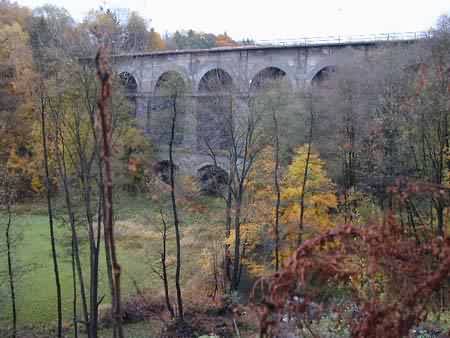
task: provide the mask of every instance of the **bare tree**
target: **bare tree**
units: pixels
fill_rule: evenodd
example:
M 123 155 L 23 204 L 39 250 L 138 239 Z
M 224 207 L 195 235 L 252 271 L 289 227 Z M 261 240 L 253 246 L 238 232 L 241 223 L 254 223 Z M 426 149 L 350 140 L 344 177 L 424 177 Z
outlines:
M 197 120 L 198 120 L 197 132 L 200 140 L 199 148 L 206 151 L 209 156 L 213 161 L 213 165 L 207 174 L 210 176 L 215 176 L 216 172 L 219 168 L 217 158 L 221 155 L 226 157 L 229 169 L 225 184 L 221 184 L 213 177 L 211 177 L 212 185 L 208 190 L 215 190 L 216 194 L 223 198 L 225 205 L 225 237 L 229 238 L 231 234 L 233 215 L 233 184 L 234 178 L 233 155 L 231 150 L 231 143 L 230 132 L 233 128 L 234 121 L 233 116 L 234 105 L 233 90 L 231 79 L 227 73 L 217 69 L 209 72 L 204 76 L 200 82 L 199 89 Z M 232 279 L 232 259 L 230 249 L 230 245 L 225 243 L 224 248 L 223 263 L 222 261 L 223 271 L 224 285 L 229 284 Z
M 252 109 L 256 111 L 265 118 L 263 126 L 265 131 L 266 137 L 260 140 L 264 146 L 270 145 L 272 150 L 273 169 L 271 173 L 272 177 L 272 188 L 273 194 L 272 199 L 274 215 L 271 220 L 274 237 L 274 244 L 273 255 L 275 263 L 275 270 L 278 271 L 280 264 L 280 251 L 282 232 L 280 228 L 281 201 L 282 152 L 287 150 L 289 147 L 290 132 L 294 129 L 298 132 L 297 128 L 292 127 L 297 125 L 293 121 L 299 118 L 296 116 L 301 113 L 302 105 L 291 88 L 283 71 L 272 71 L 265 74 L 259 74 L 252 83 L 251 90 L 251 95 Z
M 370 98 L 369 76 L 370 63 L 362 57 L 349 55 L 344 50 L 340 55 L 336 55 L 338 66 L 324 68 L 314 77 L 312 85 L 313 98 L 308 100 L 310 106 L 307 110 L 315 112 L 315 143 L 322 156 L 330 162 L 330 169 L 338 185 L 341 198 L 341 207 L 344 212 L 345 221 L 352 221 L 356 206 L 356 202 L 351 196 L 359 182 L 360 168 L 360 160 L 363 137 L 368 134 L 367 129 L 372 120 L 373 102 Z
M 299 220 L 299 231 L 297 239 L 298 246 L 302 243 L 302 238 L 304 230 L 304 223 L 305 201 L 305 197 L 307 185 L 308 175 L 310 164 L 311 150 L 313 138 L 314 121 L 313 100 L 312 91 L 309 96 L 308 104 L 309 116 L 309 123 L 307 141 L 307 152 L 305 162 L 304 174 L 303 176 L 301 192 L 299 200 L 300 207 Z
M 101 235 L 103 186 L 102 181 L 102 161 L 95 123 L 96 108 L 95 103 L 97 89 L 95 85 L 95 73 L 93 69 L 84 65 L 76 65 L 70 70 L 56 69 L 53 73 L 53 77 L 48 79 L 49 87 L 45 95 L 49 113 L 50 131 L 51 139 L 54 143 L 53 154 L 55 158 L 56 168 L 65 202 L 68 220 L 64 223 L 69 225 L 72 241 L 72 255 L 75 273 L 73 283 L 74 287 L 73 302 L 75 322 L 77 321 L 76 314 L 77 300 L 77 283 L 80 289 L 80 295 L 82 316 L 88 337 L 97 337 L 98 323 L 98 307 L 104 297 L 99 297 L 99 260 Z M 89 251 L 89 278 L 85 278 L 84 268 L 80 256 L 80 245 L 84 235 L 79 232 L 84 230 L 87 232 Z M 77 323 L 74 323 L 74 329 L 77 335 Z M 86 225 L 86 229 L 81 229 L 79 225 Z M 109 262 L 109 251 L 107 251 L 107 262 Z M 80 196 L 81 205 L 77 203 Z M 107 272 L 111 272 L 109 264 Z M 85 216 L 79 217 L 78 212 Z M 109 280 L 112 275 L 108 273 Z M 118 116 L 122 112 L 118 110 Z
M 263 138 L 264 138 L 261 126 L 262 122 L 262 116 L 252 109 L 249 103 L 250 109 L 246 112 L 236 112 L 242 115 L 240 117 L 235 114 L 236 122 L 230 121 L 227 123 L 230 135 L 230 146 L 228 150 L 231 161 L 231 168 L 232 178 L 231 189 L 233 197 L 234 207 L 233 221 L 234 237 L 234 247 L 233 266 L 231 284 L 231 290 L 237 290 L 240 283 L 242 268 L 242 256 L 245 246 L 241 247 L 241 227 L 243 212 L 243 206 L 247 180 L 258 154 L 264 146 Z
M 162 227 L 161 231 L 162 247 L 160 253 L 160 259 L 159 263 L 160 267 L 160 270 L 157 269 L 153 269 L 153 272 L 161 279 L 163 283 L 165 300 L 167 309 L 172 319 L 175 318 L 175 313 L 171 304 L 169 290 L 169 285 L 167 269 L 167 223 L 164 217 L 163 211 L 160 210 L 161 219 L 163 227 Z
M 170 129 L 169 152 L 169 165 L 171 196 L 171 201 L 173 218 L 176 240 L 176 267 L 175 282 L 177 298 L 178 319 L 182 321 L 184 320 L 183 305 L 180 281 L 181 275 L 181 244 L 180 223 L 178 215 L 175 186 L 175 165 L 173 155 L 175 138 L 175 134 L 177 122 L 177 99 L 179 94 L 177 89 L 175 88 L 171 98 L 172 102 L 172 113 Z
M 71 240 L 73 251 L 73 257 L 81 293 L 81 300 L 84 323 L 89 337 L 91 337 L 89 327 L 89 316 L 85 286 L 85 282 L 83 276 L 82 264 L 80 259 L 79 238 L 76 221 L 75 210 L 73 203 L 72 193 L 67 170 L 67 161 L 66 157 L 67 147 L 63 133 L 62 128 L 63 121 L 61 116 L 62 106 L 56 107 L 52 102 L 52 100 L 49 96 L 47 99 L 52 123 L 53 121 L 53 138 L 57 146 L 54 147 L 58 174 L 60 178 L 64 194 L 71 233 Z
M 14 239 L 11 233 L 11 227 L 13 224 L 13 218 L 12 209 L 16 199 L 13 188 L 13 181 L 5 169 L 0 172 L 0 206 L 6 210 L 6 218 L 7 216 L 5 231 L 6 253 L 7 257 L 8 277 L 10 292 L 12 323 L 12 328 L 11 337 L 16 338 L 17 336 L 17 322 L 16 289 L 15 283 L 16 279 L 16 270 L 14 264 L 14 253 L 13 251 Z
M 181 234 L 179 212 L 177 202 L 176 166 L 175 159 L 175 148 L 180 141 L 181 119 L 185 109 L 185 85 L 183 80 L 176 72 L 167 72 L 159 80 L 157 84 L 157 91 L 159 96 L 156 98 L 167 115 L 161 118 L 159 128 L 162 130 L 168 130 L 168 133 L 162 132 L 159 139 L 161 143 L 167 142 L 168 150 L 168 178 L 167 182 L 170 187 L 170 206 L 175 233 L 176 253 L 175 284 L 177 304 L 175 316 L 180 323 L 184 321 L 183 298 L 182 299 L 181 280 L 182 259 L 181 246 Z
M 47 107 L 44 92 L 43 84 L 41 81 L 40 92 L 40 107 L 41 127 L 42 143 L 44 155 L 44 172 L 46 192 L 47 206 L 48 216 L 49 220 L 50 240 L 54 273 L 56 287 L 57 303 L 57 330 L 56 334 L 58 338 L 62 338 L 62 305 L 61 286 L 56 247 L 56 241 L 54 229 L 54 219 L 52 202 L 50 178 L 49 161 L 49 153 L 47 143 L 46 114 Z
M 105 48 L 101 47 L 98 52 L 96 58 L 97 75 L 101 84 L 100 95 L 98 102 L 98 118 L 101 134 L 103 165 L 104 177 L 103 175 L 104 201 L 102 204 L 103 208 L 103 216 L 105 243 L 109 243 L 106 249 L 110 255 L 108 264 L 111 268 L 112 274 L 111 278 L 112 282 L 113 328 L 114 337 L 123 338 L 124 334 L 122 324 L 121 301 L 120 282 L 121 268 L 118 262 L 114 235 L 113 218 L 113 193 L 112 170 L 112 114 L 109 106 L 109 102 L 111 95 L 111 71 L 110 71 Z
M 420 118 L 421 135 L 422 141 L 415 144 L 421 147 L 424 164 L 428 164 L 423 171 L 426 179 L 435 184 L 440 185 L 444 182 L 450 168 L 449 153 L 449 127 L 450 107 L 449 103 L 450 97 L 450 78 L 449 74 L 450 62 L 450 17 L 442 17 L 431 39 L 424 43 L 424 62 L 418 70 L 419 81 L 417 82 L 413 109 Z M 445 213 L 448 203 L 443 196 L 433 196 L 431 201 L 436 214 L 436 231 L 439 236 L 444 236 L 445 218 Z
M 278 271 L 280 263 L 279 251 L 280 247 L 280 231 L 279 227 L 280 209 L 281 200 L 280 177 L 280 144 L 279 129 L 278 118 L 274 109 L 272 113 L 274 136 L 274 141 L 275 145 L 274 150 L 274 172 L 273 176 L 275 192 L 276 196 L 275 203 L 275 218 L 274 222 L 275 242 L 275 270 Z
M 47 133 L 51 135 L 52 145 L 52 153 L 55 157 L 56 168 L 66 205 L 68 219 L 66 223 L 70 225 L 73 266 L 73 290 L 74 334 L 78 335 L 77 302 L 77 283 L 80 289 L 81 306 L 83 317 L 82 323 L 86 326 L 87 337 L 97 337 L 98 315 L 98 275 L 99 247 L 102 216 L 98 215 L 97 220 L 98 224 L 96 235 L 94 229 L 95 212 L 93 203 L 96 199 L 93 193 L 93 183 L 96 179 L 94 168 L 96 160 L 101 161 L 99 148 L 94 127 L 96 90 L 95 85 L 95 72 L 84 64 L 78 64 L 78 60 L 73 52 L 77 48 L 77 54 L 90 55 L 90 49 L 85 50 L 73 40 L 62 41 L 62 31 L 54 32 L 52 26 L 59 26 L 62 22 L 49 22 L 53 20 L 63 20 L 65 29 L 69 29 L 70 25 L 66 25 L 66 12 L 50 7 L 44 7 L 37 11 L 35 19 L 43 26 L 33 31 L 35 55 L 42 80 L 46 85 L 41 85 L 41 93 L 47 109 L 49 127 Z M 89 242 L 89 278 L 87 283 L 84 277 L 80 249 L 79 225 L 75 215 L 78 211 L 76 199 L 79 187 L 81 191 L 81 198 L 85 211 Z M 79 178 L 80 185 L 74 183 L 75 171 Z M 86 134 L 84 130 L 89 130 L 89 123 L 93 135 Z M 67 70 L 66 66 L 71 63 L 73 67 Z M 101 202 L 99 197 L 98 205 L 100 209 Z M 100 176 L 102 170 L 98 170 Z M 99 185 L 99 191 L 103 186 Z

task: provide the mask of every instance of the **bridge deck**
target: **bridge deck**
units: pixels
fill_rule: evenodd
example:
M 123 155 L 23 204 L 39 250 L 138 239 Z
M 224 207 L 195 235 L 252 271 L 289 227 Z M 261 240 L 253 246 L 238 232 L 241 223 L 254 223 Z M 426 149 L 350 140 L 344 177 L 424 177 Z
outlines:
M 225 52 L 231 51 L 264 50 L 299 48 L 330 47 L 345 46 L 364 46 L 385 43 L 410 43 L 430 36 L 428 32 L 407 32 L 405 33 L 388 33 L 367 35 L 345 36 L 336 36 L 309 38 L 286 39 L 280 40 L 259 40 L 249 45 L 219 47 L 204 49 L 196 49 L 168 50 L 137 53 L 124 53 L 116 54 L 113 56 L 117 58 L 126 57 L 140 57 L 166 55 L 187 54 Z

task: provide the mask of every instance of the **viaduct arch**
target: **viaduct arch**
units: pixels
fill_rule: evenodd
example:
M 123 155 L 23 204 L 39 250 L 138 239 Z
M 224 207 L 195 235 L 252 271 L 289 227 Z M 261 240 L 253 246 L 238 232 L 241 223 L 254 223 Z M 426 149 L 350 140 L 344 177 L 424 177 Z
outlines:
M 136 116 L 139 124 L 154 141 L 161 144 L 160 151 L 161 160 L 166 158 L 164 143 L 168 140 L 163 127 L 174 106 L 180 112 L 176 137 L 177 151 L 175 158 L 180 170 L 196 175 L 199 169 L 213 164 L 205 145 L 207 143 L 217 150 L 219 166 L 227 171 L 227 161 L 220 157 L 221 151 L 226 148 L 229 136 L 227 130 L 235 121 L 235 113 L 248 109 L 248 98 L 256 92 L 263 89 L 272 79 L 282 79 L 293 92 L 301 92 L 318 81 L 322 81 L 339 66 L 339 60 L 350 54 L 364 58 L 376 53 L 378 49 L 401 43 L 410 43 L 415 41 L 388 42 L 384 41 L 369 42 L 328 43 L 292 46 L 257 46 L 227 47 L 204 50 L 179 50 L 148 53 L 115 55 L 113 59 L 116 72 L 126 79 L 126 88 L 133 88 L 132 93 L 127 89 L 130 98 L 134 98 Z M 175 105 L 170 92 L 175 85 L 180 94 Z

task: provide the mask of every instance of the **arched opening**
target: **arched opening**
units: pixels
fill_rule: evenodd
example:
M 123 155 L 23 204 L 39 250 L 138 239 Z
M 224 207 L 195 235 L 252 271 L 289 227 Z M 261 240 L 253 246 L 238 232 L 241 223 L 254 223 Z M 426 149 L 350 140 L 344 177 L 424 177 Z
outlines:
M 138 88 L 137 82 L 134 76 L 127 72 L 123 72 L 119 74 L 119 81 L 124 95 L 127 99 L 130 104 L 130 113 L 134 116 L 136 116 L 136 112 L 137 104 L 136 100 Z
M 280 112 L 285 109 L 290 101 L 291 88 L 290 87 L 286 72 L 276 67 L 268 67 L 259 71 L 253 78 L 250 83 L 250 94 L 249 107 L 252 112 L 256 114 L 265 114 L 265 112 L 273 111 L 274 109 Z
M 286 72 L 276 67 L 267 67 L 258 72 L 251 81 L 250 86 L 250 92 L 254 94 L 258 92 L 270 90 L 275 87 L 279 87 L 282 83 L 284 86 L 288 86 L 288 80 L 287 82 Z
M 232 78 L 228 73 L 221 69 L 212 69 L 205 74 L 201 79 L 199 83 L 199 92 L 215 92 L 229 93 L 232 89 L 233 84 L 232 83 Z
M 150 124 L 151 134 L 155 142 L 162 144 L 168 144 L 170 141 L 172 124 L 175 120 L 175 125 L 174 144 L 178 145 L 182 143 L 183 139 L 183 125 L 185 121 L 186 99 L 185 95 L 186 91 L 186 85 L 182 76 L 178 73 L 174 71 L 169 71 L 162 74 L 158 79 L 155 86 L 154 93 L 151 104 Z
M 159 177 L 161 181 L 167 184 L 170 184 L 170 161 L 168 160 L 163 160 L 156 163 L 153 168 L 155 175 Z M 173 166 L 174 171 L 175 175 L 178 170 L 178 167 L 175 163 Z
M 333 85 L 332 82 L 333 76 L 336 72 L 336 66 L 326 66 L 321 69 L 316 73 L 312 79 L 311 83 L 315 88 L 324 89 L 332 89 Z
M 201 191 L 207 194 L 216 196 L 222 193 L 226 186 L 228 181 L 228 173 L 223 169 L 218 166 L 210 164 L 212 165 L 206 165 L 202 167 L 197 171 L 197 175 Z
M 207 72 L 200 80 L 198 89 L 197 126 L 197 137 L 199 149 L 225 149 L 229 146 L 232 124 L 232 98 L 233 84 L 231 76 L 222 69 L 214 69 Z

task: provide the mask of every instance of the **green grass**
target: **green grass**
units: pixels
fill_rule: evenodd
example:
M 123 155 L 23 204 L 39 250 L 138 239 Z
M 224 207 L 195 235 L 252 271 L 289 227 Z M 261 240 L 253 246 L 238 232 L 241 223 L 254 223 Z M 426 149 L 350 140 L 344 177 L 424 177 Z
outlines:
M 17 283 L 17 297 L 19 324 L 27 324 L 50 323 L 55 317 L 56 305 L 56 298 L 55 285 L 49 238 L 48 218 L 44 216 L 16 216 L 15 225 L 23 229 L 23 238 L 17 248 L 17 260 L 20 265 L 30 265 L 30 271 L 23 274 Z M 147 264 L 147 260 L 143 248 L 136 244 L 132 249 L 127 241 L 120 241 L 118 253 L 122 267 L 122 281 L 124 297 L 134 293 L 133 278 L 137 279 L 140 286 L 145 287 L 151 286 L 156 281 Z M 72 270 L 68 248 L 62 246 L 60 240 L 58 244 L 59 267 L 62 290 L 64 318 L 69 320 L 72 309 Z M 100 276 L 100 295 L 105 295 L 106 302 L 109 302 L 106 272 L 103 264 L 101 264 Z M 88 275 L 87 262 L 87 255 L 83 253 L 84 277 Z M 57 224 L 57 235 L 59 239 L 64 236 L 65 229 Z
M 50 326 L 56 321 L 56 299 L 55 284 L 49 237 L 49 226 L 45 206 L 41 204 L 19 206 L 14 217 L 14 229 L 24 237 L 18 242 L 16 250 L 16 266 L 29 266 L 29 271 L 21 274 L 16 284 L 19 326 Z M 123 195 L 116 203 L 115 216 L 117 220 L 119 261 L 122 267 L 122 295 L 126 298 L 136 293 L 134 280 L 140 289 L 148 289 L 160 292 L 162 283 L 151 270 L 151 265 L 158 261 L 161 241 L 156 227 L 160 224 L 159 208 L 142 196 L 134 197 Z M 212 217 L 211 211 L 206 214 L 184 210 L 181 205 L 180 212 L 183 222 L 182 227 L 187 244 L 183 248 L 183 280 L 185 284 L 198 267 L 196 257 L 198 258 L 205 240 L 218 235 L 215 227 L 220 220 L 220 216 Z M 72 269 L 70 259 L 70 233 L 67 225 L 63 225 L 56 221 L 57 248 L 59 257 L 59 266 L 62 289 L 64 321 L 70 325 L 72 313 Z M 7 285 L 0 286 L 0 307 L 2 308 L 0 320 L 4 321 L 0 326 L 5 325 L 10 318 L 8 291 Z M 100 286 L 99 296 L 105 295 L 104 303 L 109 303 L 109 293 L 103 252 L 101 253 Z M 88 266 L 87 245 L 82 245 L 82 254 L 84 278 L 88 277 Z M 220 206 L 220 201 L 212 199 L 204 199 L 201 201 L 216 211 Z M 169 253 L 172 257 L 175 253 L 172 233 L 168 247 Z M 3 254 L 0 258 L 1 267 L 5 266 L 6 258 Z M 0 231 L 4 232 L 3 223 L 1 219 Z M 132 337 L 145 337 L 137 333 Z

